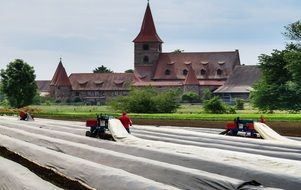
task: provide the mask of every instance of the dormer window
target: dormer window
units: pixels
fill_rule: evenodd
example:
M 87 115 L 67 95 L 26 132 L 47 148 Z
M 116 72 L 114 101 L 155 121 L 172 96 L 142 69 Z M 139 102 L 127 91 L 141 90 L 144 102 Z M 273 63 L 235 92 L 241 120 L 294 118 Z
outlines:
M 218 61 L 218 64 L 221 65 L 225 64 L 225 61 Z
M 183 75 L 186 76 L 188 74 L 188 70 L 184 69 L 183 71 Z
M 217 75 L 220 75 L 218 76 L 222 75 L 223 71 L 220 69 L 217 70 Z
M 149 63 L 149 57 L 148 56 L 144 56 L 143 61 L 145 63 Z
M 206 70 L 205 69 L 201 69 L 200 73 L 201 73 L 202 76 L 206 75 Z
M 143 44 L 143 50 L 147 51 L 148 49 L 149 51 L 149 44 Z
M 165 70 L 165 75 L 170 75 L 170 70 L 166 69 L 168 70 Z

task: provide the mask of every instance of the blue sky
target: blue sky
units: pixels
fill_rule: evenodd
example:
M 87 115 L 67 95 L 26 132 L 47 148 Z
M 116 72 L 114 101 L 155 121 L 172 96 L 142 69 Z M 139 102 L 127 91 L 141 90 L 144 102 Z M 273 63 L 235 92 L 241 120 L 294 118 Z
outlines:
M 147 2 L 146 0 L 113 0 L 107 1 L 101 0 L 0 0 L 0 68 L 5 68 L 7 64 L 17 58 L 21 58 L 34 67 L 38 80 L 51 79 L 61 56 L 68 74 L 92 72 L 94 68 L 103 65 L 116 72 L 123 72 L 128 69 L 133 69 L 133 40 L 139 32 Z M 284 49 L 286 39 L 281 34 L 284 30 L 284 26 L 301 19 L 301 0 L 212 0 L 208 1 L 202 0 L 150 0 L 151 7 L 158 34 L 164 42 L 162 51 L 169 52 L 179 48 L 187 52 L 212 51 L 227 51 L 240 50 L 241 64 L 252 65 L 257 64 L 259 55 L 263 53 L 268 54 L 274 49 Z

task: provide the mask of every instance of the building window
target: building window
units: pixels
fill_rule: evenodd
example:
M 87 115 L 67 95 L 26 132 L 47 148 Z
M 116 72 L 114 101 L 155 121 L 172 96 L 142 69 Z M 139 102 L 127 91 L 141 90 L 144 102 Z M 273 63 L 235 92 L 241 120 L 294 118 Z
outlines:
M 183 71 L 183 75 L 186 76 L 188 74 L 188 70 L 184 69 Z
M 217 75 L 222 75 L 223 71 L 220 69 L 217 70 Z
M 206 70 L 205 69 L 201 69 L 201 74 L 202 76 L 206 75 Z
M 143 44 L 143 50 L 147 51 L 148 49 L 149 51 L 149 44 Z
M 145 63 L 149 63 L 149 57 L 148 56 L 144 56 L 143 61 Z
M 165 75 L 170 75 L 170 70 L 166 69 L 168 70 L 165 70 Z
M 75 96 L 79 96 L 79 92 L 77 92 L 76 91 Z

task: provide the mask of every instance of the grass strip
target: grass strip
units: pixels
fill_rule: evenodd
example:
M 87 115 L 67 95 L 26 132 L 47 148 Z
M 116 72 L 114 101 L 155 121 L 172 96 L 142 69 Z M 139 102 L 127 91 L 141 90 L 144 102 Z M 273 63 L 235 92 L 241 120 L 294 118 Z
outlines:
M 301 121 L 301 114 L 181 114 L 176 113 L 168 114 L 141 114 L 129 113 L 130 118 L 135 119 L 150 119 L 173 120 L 189 120 L 212 121 L 232 121 L 234 118 L 239 117 L 242 119 L 251 119 L 258 120 L 260 117 L 262 115 L 269 121 Z M 64 112 L 54 113 L 42 112 L 34 114 L 36 117 L 49 118 L 66 118 L 78 120 L 83 119 L 91 118 L 95 118 L 97 114 L 109 115 L 115 117 L 119 117 L 121 113 L 105 112 L 73 112 L 75 113 L 69 112 Z

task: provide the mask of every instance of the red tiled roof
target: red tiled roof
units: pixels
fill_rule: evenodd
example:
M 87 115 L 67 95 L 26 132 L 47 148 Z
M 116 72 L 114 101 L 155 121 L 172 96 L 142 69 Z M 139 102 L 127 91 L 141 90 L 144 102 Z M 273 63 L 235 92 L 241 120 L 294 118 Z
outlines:
M 199 82 L 200 86 L 222 86 L 225 82 L 226 81 L 216 80 L 202 80 L 200 81 Z
M 199 85 L 199 82 L 196 76 L 195 72 L 190 64 L 189 64 L 188 68 L 189 68 L 184 84 L 187 85 Z
M 134 81 L 133 79 L 134 83 L 143 81 L 139 78 L 141 77 L 135 70 L 134 73 Z
M 184 82 L 183 80 L 168 80 L 164 81 L 144 81 L 136 82 L 132 85 L 134 86 L 139 87 L 153 86 L 156 87 L 165 87 L 176 86 L 180 87 L 183 86 Z M 198 84 L 198 85 L 203 86 L 214 86 L 218 87 L 223 85 L 224 83 L 224 81 L 214 80 L 200 80 Z
M 158 60 L 156 70 L 155 69 L 153 80 L 165 80 L 172 79 L 174 80 L 183 79 L 187 78 L 183 74 L 183 70 L 187 70 L 187 66 L 191 65 L 194 71 L 196 76 L 198 80 L 205 79 L 226 80 L 232 72 L 236 65 L 240 65 L 239 56 L 238 50 L 234 51 L 224 52 L 206 52 L 184 53 L 161 53 Z M 223 73 L 218 76 L 217 71 L 219 68 Z M 168 69 L 170 72 L 169 76 L 164 72 Z M 205 72 L 205 74 L 201 74 L 202 68 Z
M 259 80 L 261 76 L 261 72 L 259 67 L 254 65 L 248 65 L 244 66 L 236 66 L 233 72 L 223 86 L 219 87 L 218 89 L 213 92 L 216 93 L 248 93 L 252 90 L 252 86 L 253 86 L 255 82 Z
M 151 65 L 138 65 L 140 66 L 135 66 L 135 72 L 138 78 L 144 81 L 151 81 L 154 72 L 155 66 Z
M 72 73 L 69 77 L 72 87 L 73 90 L 84 90 L 82 91 L 89 90 L 129 90 L 129 86 L 133 83 L 135 77 L 133 73 Z
M 133 85 L 133 86 L 140 87 L 152 86 L 157 87 L 164 87 L 177 86 L 181 86 L 183 85 L 183 81 L 151 81 L 143 82 L 145 81 L 141 81 L 139 82 L 135 82 Z
M 65 68 L 63 66 L 62 62 L 60 61 L 53 77 L 51 81 L 50 85 L 57 86 L 71 86 L 71 84 L 66 72 Z
M 142 24 L 140 32 L 137 37 L 132 41 L 136 43 L 151 42 L 158 42 L 163 43 L 163 42 L 158 35 L 156 31 L 155 25 L 153 19 L 150 7 L 148 2 L 147 6 Z
M 50 90 L 50 82 L 52 81 L 48 80 L 37 80 L 36 83 L 38 87 L 38 90 L 41 92 L 49 92 Z

